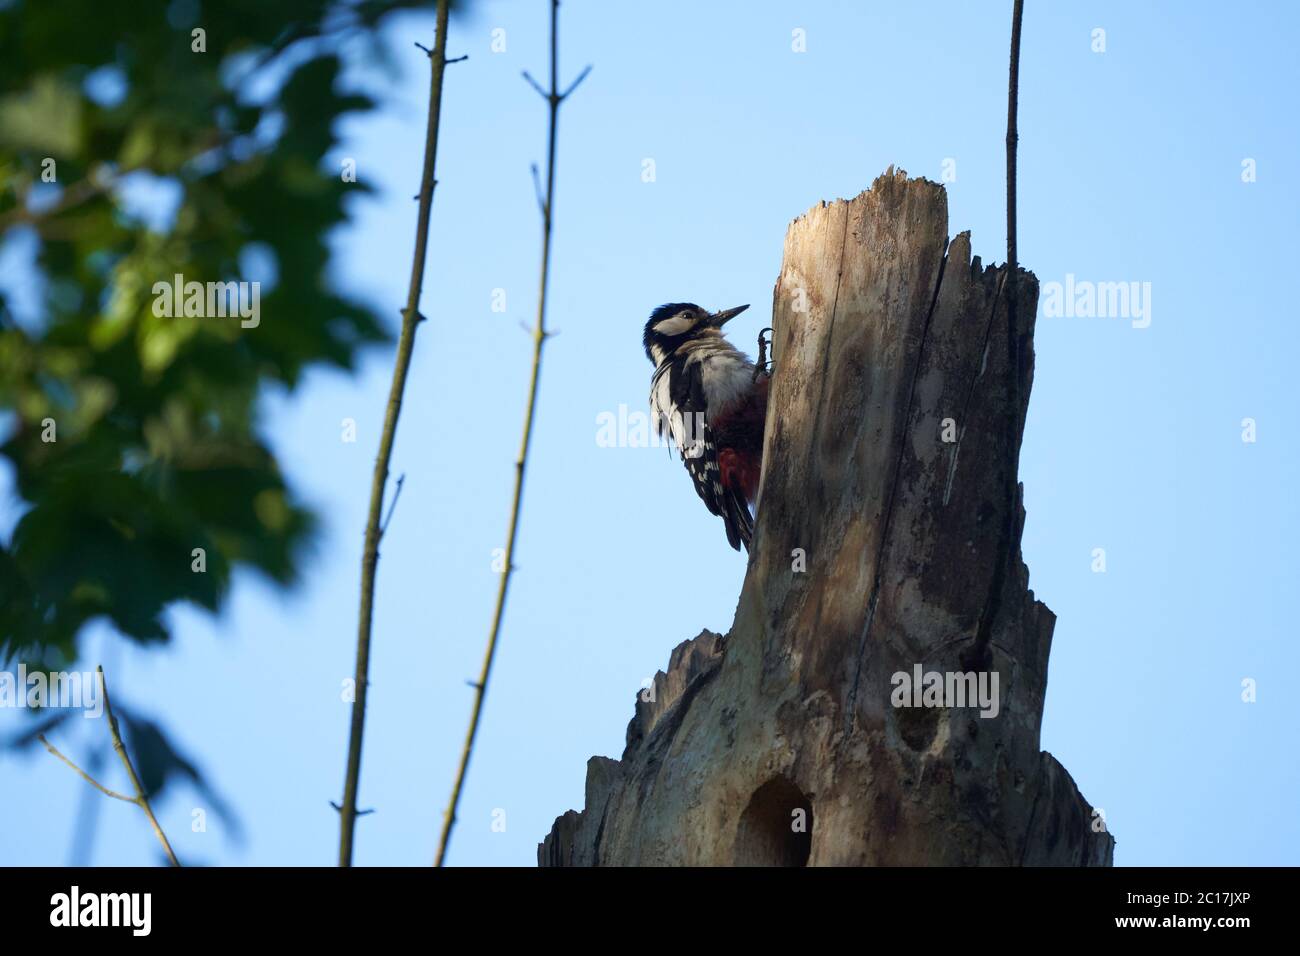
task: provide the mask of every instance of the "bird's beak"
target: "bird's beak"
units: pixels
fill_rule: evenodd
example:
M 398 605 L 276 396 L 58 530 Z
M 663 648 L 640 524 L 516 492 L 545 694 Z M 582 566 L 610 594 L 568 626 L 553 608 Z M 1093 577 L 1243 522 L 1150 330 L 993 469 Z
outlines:
M 749 304 L 740 306 L 718 312 L 709 317 L 709 324 L 715 328 L 719 328 L 732 318 L 748 309 Z

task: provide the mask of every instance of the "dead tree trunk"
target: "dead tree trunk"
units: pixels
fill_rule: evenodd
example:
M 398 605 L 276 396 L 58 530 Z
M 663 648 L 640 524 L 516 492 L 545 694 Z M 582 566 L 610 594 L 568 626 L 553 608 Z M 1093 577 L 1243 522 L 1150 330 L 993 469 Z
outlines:
M 1007 501 L 1008 471 L 1017 469 L 1020 435 L 1011 443 L 1005 271 L 971 260 L 968 232 L 948 242 L 944 188 L 891 170 L 855 199 L 816 206 L 790 226 L 774 298 L 775 358 L 756 534 L 735 621 L 726 637 L 707 632 L 677 647 L 652 689 L 639 695 L 622 760 L 594 757 L 588 764 L 585 810 L 560 816 L 539 849 L 540 865 L 1109 865 L 1114 842 L 1062 766 L 1038 744 L 1054 615 L 1030 593 L 1019 545 L 1021 501 Z M 918 667 L 944 675 L 980 671 L 997 694 L 997 716 L 948 696 L 940 706 L 907 706 L 898 675 L 914 676 Z M 1037 281 L 1022 270 L 1016 295 L 1020 402 L 1029 401 Z M 972 654 L 984 607 L 995 607 L 987 649 Z M 999 554 L 1007 557 L 999 601 L 991 593 Z M 1014 540 L 1004 547 L 1010 509 L 1015 509 Z

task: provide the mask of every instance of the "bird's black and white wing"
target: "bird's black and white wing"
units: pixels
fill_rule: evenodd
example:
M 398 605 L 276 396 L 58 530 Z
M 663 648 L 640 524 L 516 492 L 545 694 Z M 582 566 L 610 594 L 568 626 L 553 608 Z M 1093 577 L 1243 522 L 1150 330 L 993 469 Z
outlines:
M 723 487 L 715 441 L 705 415 L 706 403 L 701 362 L 667 363 L 658 369 L 652 381 L 651 406 L 657 430 L 661 437 L 666 426 L 680 452 L 696 491 L 711 513 L 723 518 L 729 543 L 738 551 L 743 544 L 747 550 L 753 531 L 753 521 L 742 491 Z

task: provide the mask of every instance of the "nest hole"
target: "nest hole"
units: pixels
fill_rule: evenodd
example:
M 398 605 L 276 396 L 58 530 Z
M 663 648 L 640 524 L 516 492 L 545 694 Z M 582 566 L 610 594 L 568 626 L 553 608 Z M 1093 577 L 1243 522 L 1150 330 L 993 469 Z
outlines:
M 813 819 L 812 803 L 793 782 L 784 777 L 776 777 L 760 786 L 754 793 L 740 818 L 736 843 L 735 864 L 741 866 L 798 867 L 807 866 L 811 850 Z

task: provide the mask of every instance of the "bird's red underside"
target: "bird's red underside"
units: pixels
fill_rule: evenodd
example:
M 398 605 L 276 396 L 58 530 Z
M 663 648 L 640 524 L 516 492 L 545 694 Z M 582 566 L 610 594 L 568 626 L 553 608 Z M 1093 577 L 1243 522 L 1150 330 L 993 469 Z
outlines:
M 723 487 L 728 489 L 737 488 L 741 490 L 746 500 L 752 503 L 756 499 L 761 469 L 761 460 L 759 456 L 730 448 L 721 449 L 718 456 L 720 476 Z
M 712 423 L 719 443 L 718 462 L 721 483 L 725 489 L 739 489 L 750 504 L 756 500 L 761 472 L 762 450 L 768 388 L 768 378 L 762 377 L 744 403 L 727 410 Z

